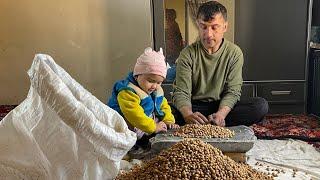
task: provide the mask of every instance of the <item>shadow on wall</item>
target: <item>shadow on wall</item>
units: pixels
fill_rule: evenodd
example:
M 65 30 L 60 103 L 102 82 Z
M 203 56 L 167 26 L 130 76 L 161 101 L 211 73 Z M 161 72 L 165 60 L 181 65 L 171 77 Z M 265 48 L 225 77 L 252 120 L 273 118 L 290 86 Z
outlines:
M 127 76 L 128 72 L 133 70 L 134 65 L 139 55 L 143 52 L 146 47 L 152 47 L 152 28 L 151 7 L 150 0 L 129 1 L 125 0 L 106 0 L 107 6 L 107 13 L 106 17 L 107 37 L 106 41 L 107 43 L 107 55 L 110 67 L 110 71 L 108 74 L 110 80 L 108 85 L 106 85 L 107 90 L 106 95 L 107 99 L 111 94 L 112 86 L 114 82 Z

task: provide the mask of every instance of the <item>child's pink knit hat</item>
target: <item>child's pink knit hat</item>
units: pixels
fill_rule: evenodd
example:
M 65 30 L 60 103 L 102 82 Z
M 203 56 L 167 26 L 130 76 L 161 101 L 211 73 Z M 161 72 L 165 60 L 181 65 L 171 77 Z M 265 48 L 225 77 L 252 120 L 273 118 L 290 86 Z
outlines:
M 163 54 L 162 49 L 161 47 L 159 52 L 158 52 L 151 50 L 153 49 L 149 47 L 147 48 L 146 48 L 143 54 L 138 58 L 134 68 L 133 74 L 134 76 L 144 74 L 154 74 L 159 75 L 165 78 L 167 73 L 167 69 L 164 55 Z

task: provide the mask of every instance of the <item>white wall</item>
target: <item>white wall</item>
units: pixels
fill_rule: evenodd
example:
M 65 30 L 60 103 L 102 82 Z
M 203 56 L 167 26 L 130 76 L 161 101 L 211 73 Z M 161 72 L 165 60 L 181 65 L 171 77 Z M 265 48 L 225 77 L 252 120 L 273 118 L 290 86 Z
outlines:
M 145 47 L 152 45 L 151 17 L 150 0 L 66 0 L 27 0 L 23 1 L 15 0 L 0 0 L 0 104 L 19 104 L 26 96 L 30 84 L 26 73 L 31 65 L 33 58 L 36 53 L 46 53 L 52 56 L 58 64 L 64 68 L 74 78 L 94 95 L 102 101 L 105 102 L 112 86 L 114 81 L 125 76 Z

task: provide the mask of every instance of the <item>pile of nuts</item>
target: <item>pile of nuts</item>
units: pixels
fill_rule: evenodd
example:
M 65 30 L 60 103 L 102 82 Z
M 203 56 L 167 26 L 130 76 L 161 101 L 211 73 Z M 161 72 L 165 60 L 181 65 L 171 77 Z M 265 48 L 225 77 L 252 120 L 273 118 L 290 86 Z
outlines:
M 115 178 L 118 180 L 128 180 L 139 179 L 143 180 L 156 179 L 213 179 L 229 180 L 238 179 L 242 180 L 251 179 L 269 180 L 274 178 L 262 172 L 258 172 L 246 164 L 236 162 L 227 156 L 223 155 L 220 150 L 198 139 L 184 139 L 184 140 L 174 145 L 170 148 L 161 152 L 161 153 L 141 166 L 135 166 L 129 171 L 120 174 Z
M 187 138 L 230 138 L 234 136 L 235 134 L 234 132 L 226 128 L 213 125 L 209 124 L 205 125 L 193 124 L 188 124 L 183 126 L 172 134 L 175 136 Z

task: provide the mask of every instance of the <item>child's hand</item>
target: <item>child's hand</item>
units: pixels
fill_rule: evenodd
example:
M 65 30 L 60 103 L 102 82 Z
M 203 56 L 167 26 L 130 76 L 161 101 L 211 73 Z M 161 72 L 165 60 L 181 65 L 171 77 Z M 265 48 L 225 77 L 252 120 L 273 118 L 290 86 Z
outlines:
M 167 128 L 170 129 L 178 129 L 181 127 L 177 124 L 167 124 Z
M 164 122 L 160 121 L 160 122 L 156 124 L 156 133 L 162 132 L 166 132 L 167 130 L 167 126 Z

